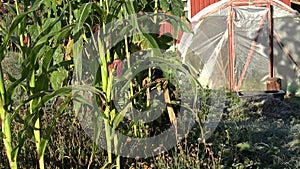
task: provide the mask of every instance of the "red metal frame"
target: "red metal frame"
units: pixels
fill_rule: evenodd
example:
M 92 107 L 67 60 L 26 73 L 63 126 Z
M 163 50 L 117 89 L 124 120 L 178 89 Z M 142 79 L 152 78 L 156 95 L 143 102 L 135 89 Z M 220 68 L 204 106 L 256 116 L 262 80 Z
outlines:
M 235 83 L 234 80 L 234 59 L 235 55 L 234 48 L 234 36 L 233 23 L 235 14 L 232 5 L 230 8 L 229 15 L 228 24 L 229 32 L 228 30 L 229 36 L 229 48 L 228 65 L 228 72 L 229 90 L 232 91 L 234 90 Z

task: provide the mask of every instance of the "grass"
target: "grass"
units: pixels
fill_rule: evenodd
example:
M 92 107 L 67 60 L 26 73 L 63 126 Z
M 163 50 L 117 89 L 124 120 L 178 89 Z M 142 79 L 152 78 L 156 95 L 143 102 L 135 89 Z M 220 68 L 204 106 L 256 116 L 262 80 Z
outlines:
M 142 159 L 136 158 L 121 158 L 121 163 L 124 168 L 136 169 L 166 168 L 256 168 L 300 168 L 300 97 L 286 97 L 284 101 L 270 98 L 269 99 L 255 98 L 241 100 L 234 95 L 229 95 L 224 111 L 223 118 L 212 136 L 204 144 L 200 137 L 199 125 L 194 126 L 193 130 L 174 148 L 157 156 Z M 101 168 L 106 162 L 107 153 L 102 149 L 98 147 L 93 151 L 93 142 L 86 134 L 75 117 L 69 106 L 69 109 L 59 120 L 56 125 L 46 149 L 45 156 L 45 168 L 86 168 L 89 164 L 89 159 L 92 153 L 94 153 L 94 158 L 90 167 L 95 168 Z M 18 156 L 18 161 L 20 167 L 27 168 L 35 168 L 38 166 L 37 155 L 33 138 L 28 138 Z M 43 110 L 45 115 L 42 119 L 42 128 L 50 124 L 56 113 L 56 107 L 57 101 L 54 99 L 44 106 Z M 17 76 L 18 70 L 17 53 L 12 53 L 2 63 L 5 70 L 9 72 L 14 76 Z M 3 147 L 3 142 L 0 142 L 0 168 L 7 168 L 8 162 Z M 23 127 L 16 120 L 12 122 L 13 138 Z M 15 98 L 26 97 L 20 88 L 19 94 Z M 27 111 L 23 109 L 19 114 L 23 114 Z M 158 132 L 159 128 L 154 128 Z M 14 146 L 18 142 L 13 142 Z
M 200 133 L 199 129 L 196 125 L 191 132 L 174 148 L 157 156 L 143 159 L 121 158 L 121 163 L 124 168 L 149 168 L 230 168 L 300 168 L 300 162 L 300 98 L 296 97 L 292 98 L 286 98 L 283 102 L 275 99 L 253 99 L 243 100 L 233 99 L 229 100 L 222 120 L 214 133 L 206 142 L 205 146 L 199 137 Z M 87 167 L 92 150 L 93 143 L 81 128 L 71 111 L 62 116 L 59 120 L 49 142 L 45 156 L 45 168 L 83 168 Z M 18 160 L 20 166 L 27 168 L 33 168 L 38 165 L 36 160 L 37 156 L 34 150 L 35 149 L 34 142 L 29 140 L 21 151 Z M 91 167 L 99 167 L 103 166 L 106 160 L 106 152 L 97 147 L 93 162 Z M 0 143 L 1 154 L 0 159 L 0 168 L 4 168 L 8 165 L 2 143 Z M 47 122 L 51 122 L 53 108 L 50 103 L 46 112 L 47 114 L 43 120 L 44 126 Z M 14 123 L 13 133 L 17 133 L 18 127 L 17 123 Z

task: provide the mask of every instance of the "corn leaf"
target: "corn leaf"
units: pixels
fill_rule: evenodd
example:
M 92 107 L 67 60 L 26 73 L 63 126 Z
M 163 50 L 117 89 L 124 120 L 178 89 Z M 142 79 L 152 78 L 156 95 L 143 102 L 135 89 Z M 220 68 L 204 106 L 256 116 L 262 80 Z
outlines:
M 81 29 L 82 29 L 83 26 L 90 13 L 91 9 L 93 3 L 84 3 L 86 4 L 82 5 L 79 11 L 80 11 L 79 14 L 80 14 L 78 19 L 77 17 L 76 20 L 77 18 L 76 23 L 77 23 L 74 29 L 74 34 L 75 34 Z

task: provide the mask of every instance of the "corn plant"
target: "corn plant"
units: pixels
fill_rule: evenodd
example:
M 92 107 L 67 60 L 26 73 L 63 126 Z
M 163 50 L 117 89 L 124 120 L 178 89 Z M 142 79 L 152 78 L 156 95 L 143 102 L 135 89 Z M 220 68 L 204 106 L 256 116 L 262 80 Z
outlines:
M 21 66 L 21 77 L 15 78 L 0 67 L 0 91 L 1 95 L 0 104 L 0 113 L 4 143 L 7 156 L 11 168 L 17 168 L 17 156 L 19 151 L 27 140 L 25 136 L 26 134 L 34 137 L 38 159 L 39 168 L 45 168 L 44 155 L 49 138 L 57 120 L 73 97 L 70 91 L 76 89 L 76 83 L 73 87 L 68 86 L 71 74 L 73 70 L 73 60 L 76 67 L 74 73 L 79 79 L 82 78 L 82 49 L 84 44 L 94 31 L 95 25 L 100 25 L 103 34 L 110 33 L 106 25 L 118 19 L 132 15 L 144 10 L 149 10 L 157 13 L 159 9 L 163 9 L 167 11 L 175 9 L 174 5 L 168 5 L 166 1 L 155 1 L 154 4 L 146 1 L 129 1 L 123 0 L 119 1 L 105 0 L 100 0 L 99 2 L 81 1 L 72 2 L 70 1 L 53 1 L 49 0 L 35 1 L 23 0 L 25 1 L 16 1 L 12 4 L 7 3 L 5 4 L 12 20 L 1 20 L 0 39 L 1 37 L 0 56 L 0 62 L 7 55 L 7 51 L 12 49 L 14 45 L 20 54 L 19 59 Z M 130 64 L 130 55 L 137 50 L 145 50 L 151 48 L 159 48 L 159 40 L 155 36 L 145 33 L 143 35 L 143 29 L 137 24 L 137 18 L 132 16 L 132 22 L 134 26 L 133 30 L 141 32 L 140 34 L 131 36 L 133 32 L 126 32 L 126 27 L 120 35 L 125 40 L 121 42 L 120 48 L 112 48 L 108 47 L 109 39 L 101 38 L 97 38 L 97 47 L 99 51 L 99 69 L 100 76 L 95 81 L 95 88 L 86 86 L 77 88 L 79 90 L 86 90 L 91 91 L 97 95 L 102 92 L 105 100 L 98 100 L 99 104 L 105 107 L 102 112 L 105 117 L 105 132 L 108 148 L 107 165 L 116 164 L 117 168 L 121 167 L 121 158 L 118 154 L 114 162 L 112 151 L 112 147 L 118 147 L 119 143 L 109 127 L 114 124 L 116 128 L 120 119 L 112 103 L 112 89 L 114 74 L 119 63 L 118 61 L 127 58 Z M 65 100 L 63 104 L 59 106 L 57 114 L 53 120 L 53 123 L 46 126 L 41 126 L 41 120 L 43 113 L 42 107 L 47 102 L 56 98 L 58 96 L 63 96 Z M 23 101 L 20 105 L 14 106 L 14 98 L 17 88 L 21 86 L 29 98 Z M 12 144 L 16 134 L 11 132 L 11 123 L 17 119 L 22 124 L 23 128 L 18 135 L 16 145 Z M 144 90 L 142 86 L 134 86 L 132 82 L 129 96 L 133 97 Z M 142 136 L 139 125 L 133 124 L 134 136 Z M 149 68 L 148 79 L 150 85 L 154 79 L 151 76 L 153 70 Z M 27 105 L 28 111 L 26 114 L 20 114 L 19 110 Z M 166 101 L 170 103 L 169 95 L 166 91 Z M 11 83 L 7 84 L 5 78 L 7 75 Z M 95 147 L 97 143 L 98 132 L 95 135 Z M 93 160 L 93 153 L 90 159 L 90 165 Z M 144 79 L 143 75 L 139 75 L 141 79 Z M 133 91 L 137 87 L 139 91 Z M 176 14 L 179 11 L 174 10 Z M 159 53 L 152 53 L 155 54 L 162 55 Z M 170 108 L 168 112 L 172 112 Z M 158 23 L 156 19 L 155 24 Z
M 4 134 L 4 143 L 8 160 L 11 168 L 17 168 L 17 158 L 18 152 L 26 140 L 25 133 L 33 133 L 37 149 L 38 159 L 40 168 L 44 168 L 44 153 L 53 125 L 49 125 L 44 134 L 41 133 L 42 128 L 40 122 L 43 105 L 51 99 L 56 97 L 61 94 L 65 93 L 69 90 L 51 91 L 50 85 L 55 83 L 49 78 L 52 73 L 64 65 L 68 65 L 72 62 L 62 62 L 58 63 L 54 61 L 56 56 L 63 56 L 60 50 L 61 42 L 69 36 L 73 25 L 62 25 L 63 14 L 55 18 L 44 18 L 44 13 L 41 13 L 43 3 L 50 5 L 52 1 L 42 1 L 36 2 L 29 8 L 30 4 L 29 0 L 22 3 L 15 2 L 15 6 L 9 6 L 17 12 L 9 27 L 2 27 L 3 37 L 3 41 L 0 48 L 1 54 L 1 62 L 6 54 L 8 44 L 12 44 L 18 47 L 20 54 L 19 60 L 21 61 L 21 78 L 15 79 L 7 72 L 3 72 L 2 67 L 0 68 L 1 72 L 0 78 L 1 84 L 1 109 L 2 131 Z M 21 123 L 23 123 L 24 129 L 18 135 L 18 141 L 16 147 L 12 143 L 11 123 L 15 117 L 21 118 Z M 22 86 L 30 98 L 17 107 L 13 106 L 14 102 L 13 99 L 16 93 L 15 92 L 18 86 Z M 22 118 L 23 115 L 17 112 L 24 105 L 29 102 L 28 114 Z M 9 76 L 11 83 L 5 87 L 3 76 Z M 33 126 L 29 125 L 33 122 Z

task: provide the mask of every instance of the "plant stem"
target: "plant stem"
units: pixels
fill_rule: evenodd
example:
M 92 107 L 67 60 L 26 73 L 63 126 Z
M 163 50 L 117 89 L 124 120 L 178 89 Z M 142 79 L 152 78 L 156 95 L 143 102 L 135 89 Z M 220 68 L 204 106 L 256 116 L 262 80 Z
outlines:
M 158 11 L 158 0 L 155 0 L 154 9 L 154 13 L 155 15 Z M 154 16 L 154 24 L 158 23 L 157 22 L 157 16 Z
M 151 99 L 150 94 L 151 90 L 150 92 L 150 88 L 148 88 L 146 92 L 147 92 L 147 97 L 146 106 L 149 107 L 151 103 Z M 152 70 L 150 67 L 148 70 L 148 83 L 151 83 L 152 77 Z M 155 0 L 154 9 L 154 10 L 155 15 L 158 11 L 158 0 Z M 157 16 L 154 16 L 154 24 L 158 23 L 157 22 Z M 153 57 L 154 56 L 154 52 L 155 51 L 151 50 L 151 56 L 149 57 Z
M 0 66 L 0 91 L 1 95 L 0 102 L 0 116 L 2 123 L 2 132 L 4 135 L 3 141 L 6 152 L 7 157 L 9 162 L 10 168 L 15 169 L 17 169 L 17 163 L 16 156 L 12 157 L 12 150 L 13 152 L 12 144 L 11 125 L 11 114 L 7 112 L 4 106 L 6 103 L 6 96 L 5 83 L 3 77 L 3 73 L 1 65 Z
M 17 15 L 20 15 L 19 7 L 18 2 L 18 0 L 15 1 L 15 6 Z M 20 45 L 23 46 L 24 46 L 24 36 L 22 33 L 19 38 L 20 38 Z M 21 23 L 22 23 L 21 21 L 18 25 L 19 30 L 21 27 Z
M 39 167 L 40 169 L 44 169 L 44 153 L 40 154 L 41 138 L 40 127 L 41 129 L 40 122 L 40 118 L 37 118 L 37 119 L 34 125 L 34 135 L 36 143 L 36 148 L 38 153 Z M 33 91 L 36 85 L 35 84 L 35 70 L 32 70 L 30 79 L 29 83 L 30 91 L 31 89 L 30 94 L 33 95 L 34 93 L 34 91 Z M 29 110 L 31 114 L 34 113 L 35 105 L 37 104 L 35 104 L 38 100 L 36 99 L 34 99 L 30 101 Z
M 1 98 L 0 98 L 3 103 L 4 105 L 5 103 L 5 99 L 6 93 L 5 84 L 3 76 L 2 66 L 0 64 L 0 88 Z
M 146 106 L 149 107 L 150 107 L 151 101 L 151 97 L 150 92 L 151 94 L 150 88 L 147 88 L 146 94 L 147 96 Z M 149 85 L 152 81 L 152 68 L 149 68 L 148 71 L 148 81 L 147 81 Z M 154 52 L 155 51 L 151 50 L 151 54 L 150 57 L 154 57 Z
M 107 56 L 107 53 L 105 52 L 105 48 L 100 37 L 98 37 L 98 46 L 100 58 L 100 59 L 101 79 L 103 91 L 106 93 L 106 99 L 107 103 L 110 103 L 111 99 L 111 91 L 110 87 L 112 82 L 110 82 L 110 78 L 109 80 L 110 75 L 108 71 L 108 65 L 107 63 L 110 56 Z M 112 163 L 112 154 L 111 137 L 111 133 L 109 124 L 110 120 L 110 108 L 108 105 L 105 109 L 104 113 L 107 118 L 105 120 L 104 118 L 105 131 L 107 147 L 108 159 L 108 163 Z M 103 32 L 105 32 L 105 25 L 103 22 Z
M 125 42 L 125 49 L 127 61 L 128 69 L 130 69 L 131 65 L 130 61 L 131 61 L 130 55 L 128 41 L 127 36 L 126 34 L 124 38 Z M 131 80 L 130 84 L 130 88 L 129 97 L 132 97 L 134 93 L 133 88 L 133 84 Z M 133 103 L 136 103 L 136 99 L 132 100 L 135 102 Z
M 124 38 L 125 42 L 125 49 L 127 61 L 128 68 L 129 70 L 131 66 L 130 61 L 131 61 L 128 42 L 128 40 L 126 34 Z M 133 84 L 131 80 L 130 85 L 129 98 L 133 97 L 134 95 Z M 134 135 L 136 138 L 138 135 L 138 127 L 136 123 L 133 125 Z M 137 99 L 133 98 L 133 103 L 136 104 L 136 100 Z
M 113 159 L 112 161 L 112 153 L 111 138 L 111 133 L 109 125 L 109 120 L 107 119 L 104 120 L 105 128 L 106 141 L 107 147 L 108 159 L 108 163 L 112 163 Z M 104 114 L 106 115 L 104 116 L 108 116 L 110 111 L 109 112 L 109 108 L 108 106 L 105 110 Z
M 100 123 L 101 121 L 97 119 L 100 118 L 96 115 L 98 115 L 97 113 L 99 112 L 95 111 L 93 114 L 93 118 L 95 119 L 94 122 L 94 126 L 95 130 L 94 135 L 94 141 L 92 149 L 92 152 L 90 157 L 89 162 L 87 169 L 89 169 L 93 161 L 95 155 L 96 149 L 96 148 L 98 144 L 99 139 L 101 130 L 100 129 Z M 97 99 L 96 96 L 95 99 Z
M 117 155 L 116 160 L 116 169 L 121 169 L 121 159 L 120 155 Z M 114 141 L 115 149 L 115 153 L 119 152 L 118 151 L 118 144 L 119 144 L 118 140 L 117 135 L 114 135 Z
M 6 112 L 3 107 L 3 105 L 1 102 L 0 109 L 0 113 L 4 115 L 4 118 L 2 118 L 2 131 L 4 135 L 3 142 L 6 150 L 6 154 L 9 162 L 10 168 L 15 169 L 17 169 L 17 162 L 16 158 L 17 156 L 12 157 L 12 153 L 13 149 L 12 145 L 11 128 L 11 114 Z

